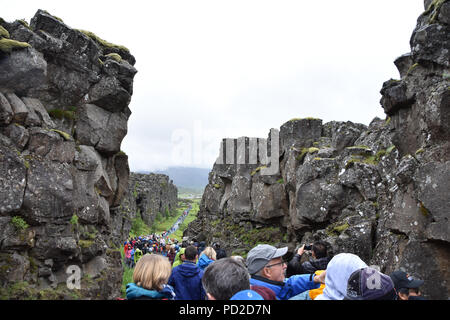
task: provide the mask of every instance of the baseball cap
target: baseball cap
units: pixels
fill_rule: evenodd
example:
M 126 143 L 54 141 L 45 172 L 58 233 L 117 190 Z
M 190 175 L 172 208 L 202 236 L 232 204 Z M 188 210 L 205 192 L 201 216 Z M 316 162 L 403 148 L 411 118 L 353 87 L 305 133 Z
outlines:
M 277 249 L 273 246 L 266 244 L 259 244 L 248 252 L 247 259 L 247 267 L 250 274 L 252 275 L 256 273 L 260 270 L 271 260 L 276 258 L 281 257 L 287 253 L 289 247 L 285 247 Z
M 230 298 L 230 300 L 264 300 L 262 296 L 256 292 L 252 290 L 244 290 L 237 293 Z
M 346 300 L 395 300 L 396 296 L 396 292 L 394 288 L 394 283 L 390 277 L 370 267 L 366 267 L 357 270 L 352 273 L 348 279 L 346 296 L 343 298 Z
M 423 285 L 424 281 L 423 280 L 415 279 L 411 278 L 413 277 L 408 277 L 408 275 L 405 271 L 397 270 L 390 274 L 390 276 L 394 284 L 395 288 L 397 291 L 402 288 L 417 288 Z

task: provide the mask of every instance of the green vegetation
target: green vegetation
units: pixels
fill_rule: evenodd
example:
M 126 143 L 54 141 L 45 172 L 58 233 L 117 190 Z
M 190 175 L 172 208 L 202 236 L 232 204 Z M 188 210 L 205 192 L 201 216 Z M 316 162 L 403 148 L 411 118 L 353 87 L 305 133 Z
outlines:
M 411 65 L 407 72 L 406 76 L 408 76 L 413 70 L 419 66 L 419 63 L 414 63 L 416 64 Z
M 20 49 L 31 47 L 28 43 L 5 38 L 1 38 L 0 41 L 0 51 L 1 51 L 5 53 L 10 53 L 13 51 L 11 50 Z
M 75 214 L 74 214 L 71 219 L 70 222 L 72 225 L 73 226 L 77 226 L 78 224 L 78 216 Z
M 441 7 L 447 0 L 433 0 L 423 14 L 427 15 L 431 13 L 431 15 L 429 21 L 430 24 L 435 23 L 440 12 Z
M 385 121 L 385 125 L 389 125 L 391 121 L 391 117 L 387 117 L 387 119 Z
M 18 22 L 24 26 L 26 28 L 30 30 L 31 30 L 31 28 L 28 23 L 28 22 L 23 19 L 18 20 L 16 21 Z
M 94 243 L 94 241 L 92 240 L 79 240 L 78 243 L 79 246 L 83 248 L 87 248 L 91 247 Z
M 24 219 L 18 216 L 14 216 L 11 220 L 11 224 L 17 229 L 15 230 L 21 231 L 26 229 L 30 226 L 24 221 Z
M 122 61 L 122 57 L 119 54 L 115 53 L 110 53 L 105 56 L 108 57 L 109 57 L 116 61 L 120 63 Z
M 293 118 L 288 121 L 289 122 L 293 121 L 308 120 L 320 120 L 322 119 L 311 117 L 307 117 L 305 118 Z
M 299 162 L 303 161 L 304 157 L 309 153 L 314 153 L 319 151 L 319 148 L 313 147 L 309 147 L 311 148 L 302 148 L 301 152 L 296 158 L 296 160 L 301 161 Z
M 127 52 L 129 52 L 129 49 L 124 46 L 114 44 L 102 39 L 92 32 L 84 30 L 78 29 L 78 31 L 79 31 L 93 40 L 101 46 L 108 48 L 113 48 Z
M 63 131 L 55 129 L 51 129 L 49 130 L 57 133 L 61 136 L 67 141 L 72 141 L 74 140 L 71 135 Z
M 0 37 L 9 38 L 10 38 L 10 34 L 9 33 L 4 27 L 0 25 Z
M 123 269 L 123 273 L 121 291 L 121 296 L 122 298 L 126 298 L 126 284 L 134 282 L 133 281 L 133 275 L 134 269 L 132 268 L 130 268 L 124 263 L 125 257 L 123 246 L 121 251 L 120 249 L 121 257 L 121 258 Z
M 326 233 L 330 236 L 337 236 L 341 234 L 346 230 L 349 228 L 349 224 L 347 222 L 345 223 L 340 225 L 336 225 L 336 224 L 330 226 L 326 229 Z
M 396 148 L 395 145 L 390 146 L 386 151 L 386 155 L 387 153 L 388 155 Z
M 58 109 L 53 109 L 48 112 L 50 116 L 50 117 L 55 118 L 60 120 L 65 119 L 71 120 L 75 120 L 76 116 L 75 107 L 73 107 L 68 110 Z
M 428 210 L 423 204 L 422 202 L 419 202 L 419 207 L 420 211 L 422 214 L 423 215 L 426 217 L 428 217 L 430 214 Z
M 254 170 L 251 172 L 251 176 L 253 176 L 263 168 L 267 168 L 268 167 L 264 165 L 259 167 L 258 167 Z
M 132 219 L 132 225 L 131 229 L 128 236 L 133 237 L 140 236 L 146 234 L 150 234 L 150 228 L 143 220 L 139 211 L 138 211 L 136 215 L 136 218 Z
M 180 187 L 177 186 L 178 192 L 178 198 L 184 199 L 186 198 L 190 199 L 195 198 L 199 198 L 201 199 L 203 194 L 204 188 Z M 215 185 L 214 186 L 217 188 Z
M 415 152 L 415 155 L 418 155 L 426 151 L 422 148 L 421 148 L 419 149 Z

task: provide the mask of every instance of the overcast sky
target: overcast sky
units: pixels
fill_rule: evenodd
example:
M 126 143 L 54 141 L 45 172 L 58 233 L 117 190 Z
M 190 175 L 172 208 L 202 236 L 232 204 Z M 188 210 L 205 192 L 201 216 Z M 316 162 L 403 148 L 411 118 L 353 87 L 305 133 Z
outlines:
M 6 20 L 25 19 L 28 23 L 38 9 L 43 9 L 60 18 L 72 28 L 90 30 L 107 41 L 128 47 L 136 59 L 137 74 L 134 79 L 134 93 L 129 107 L 132 113 L 128 123 L 128 134 L 123 141 L 121 149 L 128 154 L 131 171 L 163 169 L 168 166 L 178 165 L 211 168 L 218 154 L 220 139 L 244 136 L 266 138 L 271 128 L 278 128 L 292 118 L 314 117 L 322 119 L 324 123 L 332 120 L 357 122 L 368 125 L 374 117 L 386 118 L 379 103 L 382 83 L 391 78 L 400 78 L 393 61 L 399 56 L 410 51 L 409 40 L 419 15 L 424 11 L 423 0 L 323 0 L 317 1 L 251 0 L 199 0 L 95 1 L 15 0 L 2 7 L 0 16 Z

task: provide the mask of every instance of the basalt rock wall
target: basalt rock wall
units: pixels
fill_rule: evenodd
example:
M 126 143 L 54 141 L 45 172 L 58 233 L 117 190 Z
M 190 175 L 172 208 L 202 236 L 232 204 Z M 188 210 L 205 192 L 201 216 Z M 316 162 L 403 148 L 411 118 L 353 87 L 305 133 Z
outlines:
M 121 143 L 127 132 L 127 121 L 131 113 L 128 107 L 132 94 L 133 78 L 137 71 L 133 66 L 135 60 L 127 48 L 107 42 L 90 32 L 74 29 L 45 11 L 39 10 L 29 23 L 22 20 L 7 22 L 0 18 L 0 268 L 0 290 L 2 299 L 110 299 L 120 296 L 122 272 L 119 248 L 129 230 L 128 219 L 119 207 L 127 191 L 129 174 L 128 158 L 120 149 Z M 72 286 L 67 282 L 74 275 Z
M 272 157 L 274 136 L 269 135 L 269 139 L 240 138 L 221 145 L 222 153 L 209 175 L 209 183 L 205 189 L 197 219 L 189 225 L 185 235 L 210 242 L 219 241 L 228 252 L 245 255 L 256 243 L 270 243 L 279 246 L 288 244 L 291 254 L 298 245 L 318 240 L 328 241 L 332 254 L 347 252 L 358 254 L 367 264 L 377 265 L 387 274 L 397 269 L 403 269 L 411 275 L 426 280 L 421 290 L 428 299 L 448 299 L 450 295 L 449 271 L 450 259 L 449 217 L 450 197 L 450 1 L 425 1 L 425 12 L 419 17 L 411 38 L 411 51 L 395 60 L 401 79 L 385 81 L 381 90 L 382 97 L 380 102 L 386 114 L 386 119 L 375 118 L 368 126 L 349 122 L 323 122 L 319 119 L 293 119 L 282 125 L 279 131 L 279 153 Z M 266 175 L 263 169 L 268 169 L 279 162 L 279 171 L 275 174 Z M 269 162 L 260 156 L 259 150 L 269 151 Z
M 171 181 L 168 175 L 151 173 L 147 174 L 135 173 L 131 173 L 129 178 L 127 194 L 121 205 L 121 210 L 127 213 L 128 216 L 135 218 L 138 213 L 142 219 L 147 225 L 151 226 L 158 214 L 165 216 L 177 208 L 178 196 L 178 191 L 172 180 Z

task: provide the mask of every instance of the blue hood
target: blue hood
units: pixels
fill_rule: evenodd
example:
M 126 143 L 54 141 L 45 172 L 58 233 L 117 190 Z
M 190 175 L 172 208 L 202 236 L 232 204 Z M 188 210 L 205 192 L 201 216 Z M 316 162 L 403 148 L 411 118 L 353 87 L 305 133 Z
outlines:
M 195 277 L 196 276 L 202 271 L 194 262 L 186 261 L 184 263 L 176 267 L 180 273 L 182 275 L 187 278 Z
M 202 254 L 199 259 L 197 265 L 203 270 L 210 264 L 215 261 L 211 259 L 205 254 Z
M 165 298 L 171 300 L 175 299 L 175 294 L 172 287 L 168 285 L 164 285 L 163 289 L 160 291 L 152 290 L 148 290 L 138 286 L 133 283 L 128 283 L 126 286 L 126 298 L 130 300 L 139 298 L 143 297 L 147 297 L 151 299 L 163 299 Z

